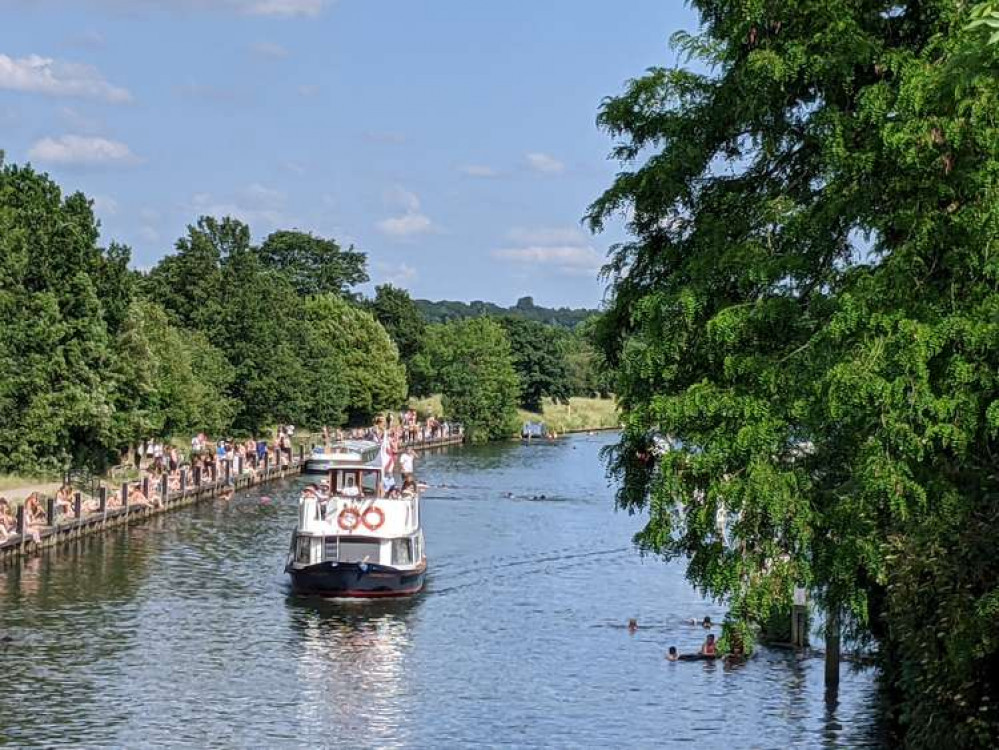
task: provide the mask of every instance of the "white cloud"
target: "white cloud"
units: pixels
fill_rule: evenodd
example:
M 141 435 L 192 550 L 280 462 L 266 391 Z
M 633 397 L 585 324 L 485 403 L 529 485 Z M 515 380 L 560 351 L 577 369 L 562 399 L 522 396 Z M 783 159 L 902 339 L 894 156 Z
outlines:
M 290 54 L 288 50 L 281 45 L 271 42 L 264 41 L 253 44 L 249 48 L 251 53 L 258 58 L 276 60 L 287 58 Z
M 229 4 L 234 5 L 243 12 L 250 15 L 289 17 L 299 17 L 303 16 L 310 17 L 318 16 L 329 3 L 329 0 L 232 0 Z
M 50 96 L 62 96 L 100 99 L 114 103 L 130 102 L 133 98 L 127 89 L 113 85 L 104 79 L 96 68 L 85 64 L 60 61 L 36 55 L 20 58 L 14 58 L 0 53 L 0 89 L 44 94 Z
M 93 209 L 97 214 L 107 216 L 112 216 L 116 214 L 118 210 L 118 205 L 117 201 L 109 196 L 99 195 L 93 196 Z
M 398 237 L 406 237 L 428 232 L 433 229 L 433 222 L 425 215 L 414 212 L 397 217 L 388 218 L 378 222 L 378 228 L 387 235 Z
M 393 264 L 382 262 L 377 262 L 373 265 L 375 271 L 382 281 L 390 283 L 395 286 L 407 286 L 413 282 L 418 276 L 417 270 L 404 262 L 397 264 Z
M 534 171 L 545 174 L 557 174 L 564 171 L 565 165 L 554 157 L 545 153 L 537 152 L 526 154 L 526 159 L 529 167 Z
M 579 229 L 571 227 L 559 228 L 514 228 L 508 234 L 509 239 L 515 243 L 522 245 L 585 245 L 586 237 Z
M 494 250 L 491 254 L 493 258 L 509 262 L 525 268 L 549 268 L 562 275 L 591 275 L 596 273 L 602 265 L 603 260 L 598 252 L 588 244 L 587 239 L 577 228 L 538 228 L 532 229 L 516 228 L 507 233 L 514 246 Z
M 466 176 L 480 178 L 492 178 L 498 175 L 497 171 L 491 167 L 485 165 L 471 164 L 459 166 L 458 171 Z
M 378 222 L 377 227 L 385 234 L 396 237 L 407 237 L 430 232 L 436 229 L 432 221 L 421 210 L 420 200 L 416 194 L 398 186 L 386 191 L 384 198 L 386 203 L 402 210 L 402 215 L 388 218 Z
M 43 163 L 90 166 L 115 164 L 120 165 L 136 164 L 139 159 L 126 144 L 101 137 L 91 137 L 75 135 L 66 135 L 56 138 L 44 138 L 36 142 L 29 150 L 28 157 Z
M 228 216 L 239 219 L 250 225 L 252 230 L 261 225 L 269 229 L 296 224 L 285 212 L 287 197 L 284 192 L 267 187 L 259 183 L 252 183 L 234 192 L 230 198 L 220 198 L 209 193 L 195 193 L 190 202 L 190 209 L 200 214 L 219 217 Z

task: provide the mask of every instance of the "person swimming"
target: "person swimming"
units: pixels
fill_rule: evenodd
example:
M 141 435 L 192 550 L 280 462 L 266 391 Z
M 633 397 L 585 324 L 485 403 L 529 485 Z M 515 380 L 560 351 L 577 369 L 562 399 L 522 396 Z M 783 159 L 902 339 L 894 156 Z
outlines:
M 713 634 L 708 634 L 706 639 L 700 650 L 700 654 L 704 656 L 717 656 L 717 651 L 715 637 Z
M 633 634 L 637 631 L 638 627 L 637 618 L 631 618 L 628 622 L 627 626 L 629 633 Z
M 713 626 L 710 616 L 705 616 L 703 619 L 701 624 L 704 629 L 711 629 Z
M 670 646 L 668 650 L 668 655 L 667 653 L 666 659 L 670 661 L 678 661 L 679 657 L 676 646 Z

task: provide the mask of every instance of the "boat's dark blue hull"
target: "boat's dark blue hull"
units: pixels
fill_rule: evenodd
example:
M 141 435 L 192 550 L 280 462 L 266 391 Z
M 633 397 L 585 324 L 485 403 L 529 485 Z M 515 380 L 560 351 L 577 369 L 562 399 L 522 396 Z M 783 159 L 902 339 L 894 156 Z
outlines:
M 295 569 L 289 565 L 286 569 L 291 576 L 293 589 L 298 593 L 334 597 L 369 598 L 409 596 L 418 593 L 424 586 L 426 571 L 425 564 L 413 570 L 400 570 L 387 566 L 367 564 L 324 562 L 303 568 Z

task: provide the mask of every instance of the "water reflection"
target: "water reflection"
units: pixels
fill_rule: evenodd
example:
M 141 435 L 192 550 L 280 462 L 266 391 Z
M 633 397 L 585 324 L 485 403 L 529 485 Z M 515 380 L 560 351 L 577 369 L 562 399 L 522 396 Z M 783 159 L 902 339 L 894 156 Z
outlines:
M 292 627 L 299 637 L 298 673 L 301 693 L 298 721 L 307 744 L 317 745 L 331 738 L 315 729 L 329 726 L 356 729 L 369 743 L 382 747 L 403 746 L 407 735 L 406 724 L 413 687 L 407 680 L 406 656 L 412 644 L 411 620 L 422 601 L 422 597 L 389 601 L 333 601 L 289 595 L 287 601 Z

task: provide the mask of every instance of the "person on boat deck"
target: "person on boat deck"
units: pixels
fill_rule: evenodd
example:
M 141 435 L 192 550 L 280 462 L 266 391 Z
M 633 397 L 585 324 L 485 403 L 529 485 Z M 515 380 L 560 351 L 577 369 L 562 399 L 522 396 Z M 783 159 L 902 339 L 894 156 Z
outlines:
M 705 641 L 700 650 L 701 655 L 708 656 L 713 656 L 717 655 L 715 636 L 712 634 L 708 634 Z
M 404 485 L 405 485 L 406 481 L 413 478 L 415 458 L 412 448 L 407 447 L 401 454 L 399 459 L 401 472 Z
M 678 661 L 679 656 L 677 650 L 676 646 L 670 646 L 668 650 L 667 660 L 672 661 Z
M 408 498 L 416 495 L 417 491 L 417 486 L 414 478 L 411 475 L 404 480 L 401 493 L 402 497 Z
M 360 496 L 359 488 L 356 486 L 354 478 L 352 475 L 347 475 L 345 486 L 340 490 L 340 494 L 344 497 L 354 498 Z

